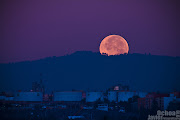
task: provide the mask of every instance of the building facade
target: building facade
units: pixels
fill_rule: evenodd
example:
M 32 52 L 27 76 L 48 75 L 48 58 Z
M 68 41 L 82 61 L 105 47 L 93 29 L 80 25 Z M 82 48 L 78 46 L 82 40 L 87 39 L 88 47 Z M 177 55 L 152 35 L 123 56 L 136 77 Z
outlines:
M 82 96 L 83 92 L 81 91 L 65 91 L 63 92 L 55 92 L 54 95 L 54 101 L 81 101 L 83 97 Z
M 145 96 L 149 93 L 145 92 L 136 92 L 136 95 L 140 97 L 140 98 L 147 97 Z
M 147 96 L 143 98 L 139 98 L 138 101 L 138 106 L 139 110 L 140 108 L 151 109 L 152 109 L 153 104 L 154 100 L 156 102 L 159 109 L 161 110 L 165 110 L 167 109 L 170 102 L 176 99 L 176 98 L 177 97 L 172 94 L 168 95 L 170 94 L 162 94 L 152 93 L 147 95 L 145 95 Z
M 43 96 L 42 92 L 17 92 L 14 96 L 14 101 L 28 101 L 26 102 L 31 101 L 43 101 Z
M 86 92 L 86 102 L 94 102 L 98 100 L 104 101 L 102 100 L 104 100 L 104 96 L 103 92 Z
M 129 98 L 131 98 L 136 95 L 136 92 L 128 91 L 119 91 L 118 94 L 118 102 L 123 101 L 128 101 Z
M 118 100 L 118 92 L 116 91 L 109 91 L 108 94 L 108 99 L 110 102 L 114 102 L 112 101 L 117 102 Z

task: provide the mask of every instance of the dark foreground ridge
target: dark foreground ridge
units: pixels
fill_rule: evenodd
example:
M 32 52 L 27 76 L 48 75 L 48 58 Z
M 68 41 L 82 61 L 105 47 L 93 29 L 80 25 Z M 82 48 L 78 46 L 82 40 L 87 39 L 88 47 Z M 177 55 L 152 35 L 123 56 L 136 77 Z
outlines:
M 115 84 L 121 83 L 129 85 L 132 90 L 138 90 L 150 92 L 155 91 L 167 92 L 169 91 L 180 90 L 179 86 L 180 84 L 180 57 L 157 56 L 153 55 L 139 54 L 130 54 L 126 55 L 110 56 L 100 55 L 100 53 L 95 53 L 88 51 L 80 51 L 69 55 L 58 57 L 51 57 L 34 61 L 29 61 L 14 63 L 4 64 L 0 64 L 0 85 L 1 91 L 11 90 L 29 90 L 33 81 L 37 81 L 40 79 L 39 74 L 42 73 L 45 85 L 48 90 L 70 90 L 74 89 L 79 90 L 104 90 Z

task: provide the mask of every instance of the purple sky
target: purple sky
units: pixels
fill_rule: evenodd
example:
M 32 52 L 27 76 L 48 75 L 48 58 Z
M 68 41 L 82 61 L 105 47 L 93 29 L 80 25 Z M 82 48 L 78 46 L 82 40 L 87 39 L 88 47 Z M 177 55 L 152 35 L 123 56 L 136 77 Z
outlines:
M 180 43 L 180 3 L 175 0 L 140 0 L 142 1 L 134 0 L 129 1 L 127 0 L 58 0 L 51 0 L 47 1 L 43 0 L 1 0 L 0 7 L 0 63 L 14 62 L 28 60 L 34 60 L 51 56 L 60 56 L 74 52 L 84 50 L 98 52 L 100 43 L 103 38 L 110 34 L 117 34 L 123 36 L 128 42 L 130 49 L 130 53 L 150 53 L 156 55 L 180 56 L 180 47 L 178 46 Z

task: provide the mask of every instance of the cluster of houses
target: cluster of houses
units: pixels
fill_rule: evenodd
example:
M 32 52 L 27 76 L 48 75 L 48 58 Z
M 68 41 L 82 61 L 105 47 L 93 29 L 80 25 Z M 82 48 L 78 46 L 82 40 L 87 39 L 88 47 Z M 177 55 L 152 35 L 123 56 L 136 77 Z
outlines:
M 45 94 L 41 91 L 27 91 L 29 92 L 22 91 L 16 92 L 13 96 L 9 96 L 5 94 L 1 94 L 0 97 L 0 101 L 4 101 L 23 102 L 41 102 L 45 101 L 58 102 L 80 102 L 83 100 L 87 102 L 88 103 L 92 103 L 97 101 L 98 100 L 103 101 L 106 99 L 110 102 L 116 102 L 114 103 L 122 102 L 120 101 L 126 102 L 131 98 L 134 96 L 138 96 L 138 103 L 137 103 L 139 110 L 140 108 L 151 109 L 154 100 L 156 100 L 158 104 L 158 105 L 162 110 L 166 110 L 170 102 L 174 100 L 180 101 L 180 92 L 175 92 L 168 94 L 161 94 L 153 93 L 141 92 L 129 91 L 129 90 L 128 86 L 116 85 L 118 86 L 114 86 L 107 91 L 106 92 L 96 91 L 90 91 L 86 92 L 82 91 L 63 91 L 55 92 L 51 94 Z
M 154 100 L 157 104 L 158 108 L 160 108 L 162 110 L 167 110 L 168 107 L 170 102 L 175 101 L 180 102 L 180 92 L 173 92 L 169 94 L 164 94 L 150 93 L 148 94 L 144 97 L 138 99 L 138 106 L 139 110 L 140 108 L 151 109 L 152 109 L 153 104 Z

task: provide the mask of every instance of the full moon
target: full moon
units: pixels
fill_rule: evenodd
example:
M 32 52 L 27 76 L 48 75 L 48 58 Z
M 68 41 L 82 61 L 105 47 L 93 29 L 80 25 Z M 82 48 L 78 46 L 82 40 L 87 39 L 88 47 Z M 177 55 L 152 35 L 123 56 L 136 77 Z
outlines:
M 129 47 L 127 41 L 122 37 L 118 35 L 110 35 L 106 37 L 101 41 L 99 49 L 101 54 L 107 54 L 108 56 L 112 55 L 116 55 L 125 54 L 125 53 L 127 54 L 129 50 Z

